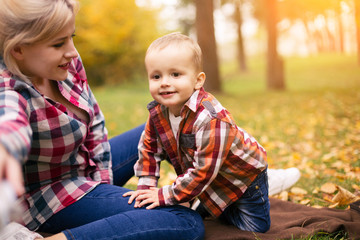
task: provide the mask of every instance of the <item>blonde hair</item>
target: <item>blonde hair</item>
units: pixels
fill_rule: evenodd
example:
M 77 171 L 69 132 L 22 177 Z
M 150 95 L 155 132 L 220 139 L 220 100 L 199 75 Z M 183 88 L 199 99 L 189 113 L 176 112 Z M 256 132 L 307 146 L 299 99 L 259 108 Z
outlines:
M 20 70 L 11 52 L 15 47 L 24 44 L 32 44 L 47 40 L 56 35 L 72 18 L 77 13 L 79 6 L 78 0 L 0 0 L 0 56 L 2 56 L 5 64 L 11 73 L 18 76 L 23 79 L 28 79 Z
M 156 50 L 160 50 L 170 45 L 184 46 L 189 48 L 193 53 L 193 59 L 195 67 L 199 72 L 201 72 L 203 68 L 202 52 L 200 47 L 196 41 L 187 36 L 177 32 L 173 33 L 171 33 L 163 36 L 159 38 L 152 42 L 150 46 L 148 48 L 146 54 L 147 55 L 152 51 Z

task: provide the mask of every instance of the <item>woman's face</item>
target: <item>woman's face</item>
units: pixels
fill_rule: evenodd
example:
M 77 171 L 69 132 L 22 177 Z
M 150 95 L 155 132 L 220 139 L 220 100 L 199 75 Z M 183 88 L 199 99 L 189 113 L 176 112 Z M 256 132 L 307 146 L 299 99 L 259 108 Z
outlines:
M 34 82 L 46 79 L 60 81 L 65 80 L 68 74 L 67 71 L 73 58 L 77 57 L 78 55 L 73 42 L 73 38 L 75 30 L 75 18 L 74 16 L 65 27 L 56 35 L 52 38 L 48 40 L 34 44 L 20 46 L 15 50 L 16 54 L 16 58 L 21 72 L 30 78 L 30 80 Z

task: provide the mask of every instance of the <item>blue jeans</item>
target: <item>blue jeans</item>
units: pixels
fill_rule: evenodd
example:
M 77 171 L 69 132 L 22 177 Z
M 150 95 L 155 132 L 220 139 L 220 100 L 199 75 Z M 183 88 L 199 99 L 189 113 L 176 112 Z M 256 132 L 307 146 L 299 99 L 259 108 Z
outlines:
M 133 166 L 138 157 L 137 145 L 144 125 L 136 128 L 114 138 L 110 139 L 111 151 L 113 159 L 114 185 L 104 184 L 100 185 L 76 202 L 57 213 L 50 218 L 40 227 L 39 231 L 43 232 L 56 233 L 62 231 L 69 240 L 74 239 L 78 240 L 93 239 L 99 240 L 120 239 L 128 240 L 149 239 L 159 240 L 164 239 L 203 239 L 204 235 L 204 227 L 201 216 L 191 209 L 181 206 L 160 207 L 150 210 L 135 208 L 133 204 L 128 204 L 128 197 L 122 197 L 122 194 L 130 190 L 119 186 L 126 183 L 129 178 L 133 176 Z
M 263 233 L 267 231 L 270 227 L 271 220 L 270 219 L 270 205 L 268 195 L 268 189 L 267 170 L 264 170 L 251 184 L 240 199 L 235 202 L 225 209 L 220 218 L 231 224 L 236 226 L 240 229 L 248 231 L 259 232 Z

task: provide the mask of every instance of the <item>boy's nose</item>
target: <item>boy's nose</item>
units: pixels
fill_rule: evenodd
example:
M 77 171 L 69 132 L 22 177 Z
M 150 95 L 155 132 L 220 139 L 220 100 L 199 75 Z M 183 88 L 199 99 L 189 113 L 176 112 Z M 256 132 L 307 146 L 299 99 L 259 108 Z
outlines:
M 169 84 L 169 80 L 167 76 L 163 76 L 161 80 L 161 85 L 164 86 L 168 86 Z

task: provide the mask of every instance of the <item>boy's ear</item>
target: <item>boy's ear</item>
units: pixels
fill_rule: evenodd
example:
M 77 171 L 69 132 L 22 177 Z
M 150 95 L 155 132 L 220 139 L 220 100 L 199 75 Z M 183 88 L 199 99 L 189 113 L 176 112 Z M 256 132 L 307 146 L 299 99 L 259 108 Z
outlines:
M 19 46 L 15 46 L 11 51 L 12 56 L 17 60 L 22 60 L 23 58 L 23 52 L 21 47 Z
M 197 77 L 196 83 L 195 86 L 195 90 L 199 90 L 202 86 L 203 87 L 204 84 L 206 79 L 206 74 L 204 72 L 200 72 Z

